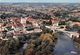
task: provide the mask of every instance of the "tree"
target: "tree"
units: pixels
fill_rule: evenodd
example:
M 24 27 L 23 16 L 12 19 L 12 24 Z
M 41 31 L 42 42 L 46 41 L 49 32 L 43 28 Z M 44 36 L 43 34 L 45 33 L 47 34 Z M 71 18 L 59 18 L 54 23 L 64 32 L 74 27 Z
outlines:
M 66 22 L 65 21 L 61 21 L 60 20 L 59 25 L 66 25 Z

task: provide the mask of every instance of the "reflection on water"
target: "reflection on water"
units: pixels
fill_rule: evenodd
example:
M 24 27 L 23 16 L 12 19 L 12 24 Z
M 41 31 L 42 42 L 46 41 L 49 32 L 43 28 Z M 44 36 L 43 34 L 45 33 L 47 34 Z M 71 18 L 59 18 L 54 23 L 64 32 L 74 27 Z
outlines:
M 77 55 L 77 51 L 75 50 L 77 50 L 74 45 L 73 43 L 73 39 L 72 41 L 67 34 L 69 33 L 62 33 L 64 32 L 58 34 L 59 36 L 58 35 L 58 40 L 55 46 L 54 51 L 55 55 Z

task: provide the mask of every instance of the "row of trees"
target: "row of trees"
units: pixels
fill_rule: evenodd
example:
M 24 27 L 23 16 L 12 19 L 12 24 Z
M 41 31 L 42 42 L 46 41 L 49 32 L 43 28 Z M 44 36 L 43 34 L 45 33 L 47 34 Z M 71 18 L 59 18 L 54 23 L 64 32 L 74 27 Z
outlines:
M 11 35 L 9 38 L 9 40 L 1 40 L 0 38 L 0 54 L 3 55 L 53 55 L 54 49 L 53 49 L 55 45 L 56 40 L 56 36 L 55 38 L 53 31 L 49 29 L 45 28 L 42 33 L 37 34 L 39 33 L 35 34 L 36 33 L 30 34 L 26 34 L 28 35 L 22 34 L 22 35 L 18 37 L 18 39 L 11 38 L 13 37 Z M 16 37 L 17 37 L 17 36 L 16 35 Z

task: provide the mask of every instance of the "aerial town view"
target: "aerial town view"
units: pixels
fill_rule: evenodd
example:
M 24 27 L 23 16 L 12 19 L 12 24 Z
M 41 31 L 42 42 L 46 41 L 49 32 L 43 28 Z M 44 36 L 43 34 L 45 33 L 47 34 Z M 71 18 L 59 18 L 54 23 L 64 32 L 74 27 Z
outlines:
M 46 2 L 46 0 L 33 0 L 29 0 L 33 2 L 30 3 L 25 1 L 28 1 L 26 0 L 23 2 L 20 0 L 0 0 L 0 55 L 80 55 L 80 4 L 80 0 L 78 0 L 74 2 L 73 1 L 73 0 L 71 1 L 73 2 L 66 0 L 68 1 L 64 0 L 65 1 L 57 0 L 56 1 L 50 0 L 52 1 L 48 0 Z M 59 2 L 61 3 L 57 3 L 57 1 Z M 72 2 L 70 3 L 67 2 Z M 34 2 L 36 1 L 38 2 Z M 40 4 L 39 2 L 40 1 Z

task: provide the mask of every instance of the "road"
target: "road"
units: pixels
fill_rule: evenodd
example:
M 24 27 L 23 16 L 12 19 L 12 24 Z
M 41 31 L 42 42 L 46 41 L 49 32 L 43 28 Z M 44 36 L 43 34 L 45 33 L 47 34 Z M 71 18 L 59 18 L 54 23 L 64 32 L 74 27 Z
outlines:
M 73 40 L 69 37 L 68 33 L 62 32 L 58 32 L 57 36 L 58 38 L 58 40 L 55 46 L 54 50 L 54 54 L 57 55 L 79 55 L 77 53 L 77 49 L 75 47 L 73 43 Z

